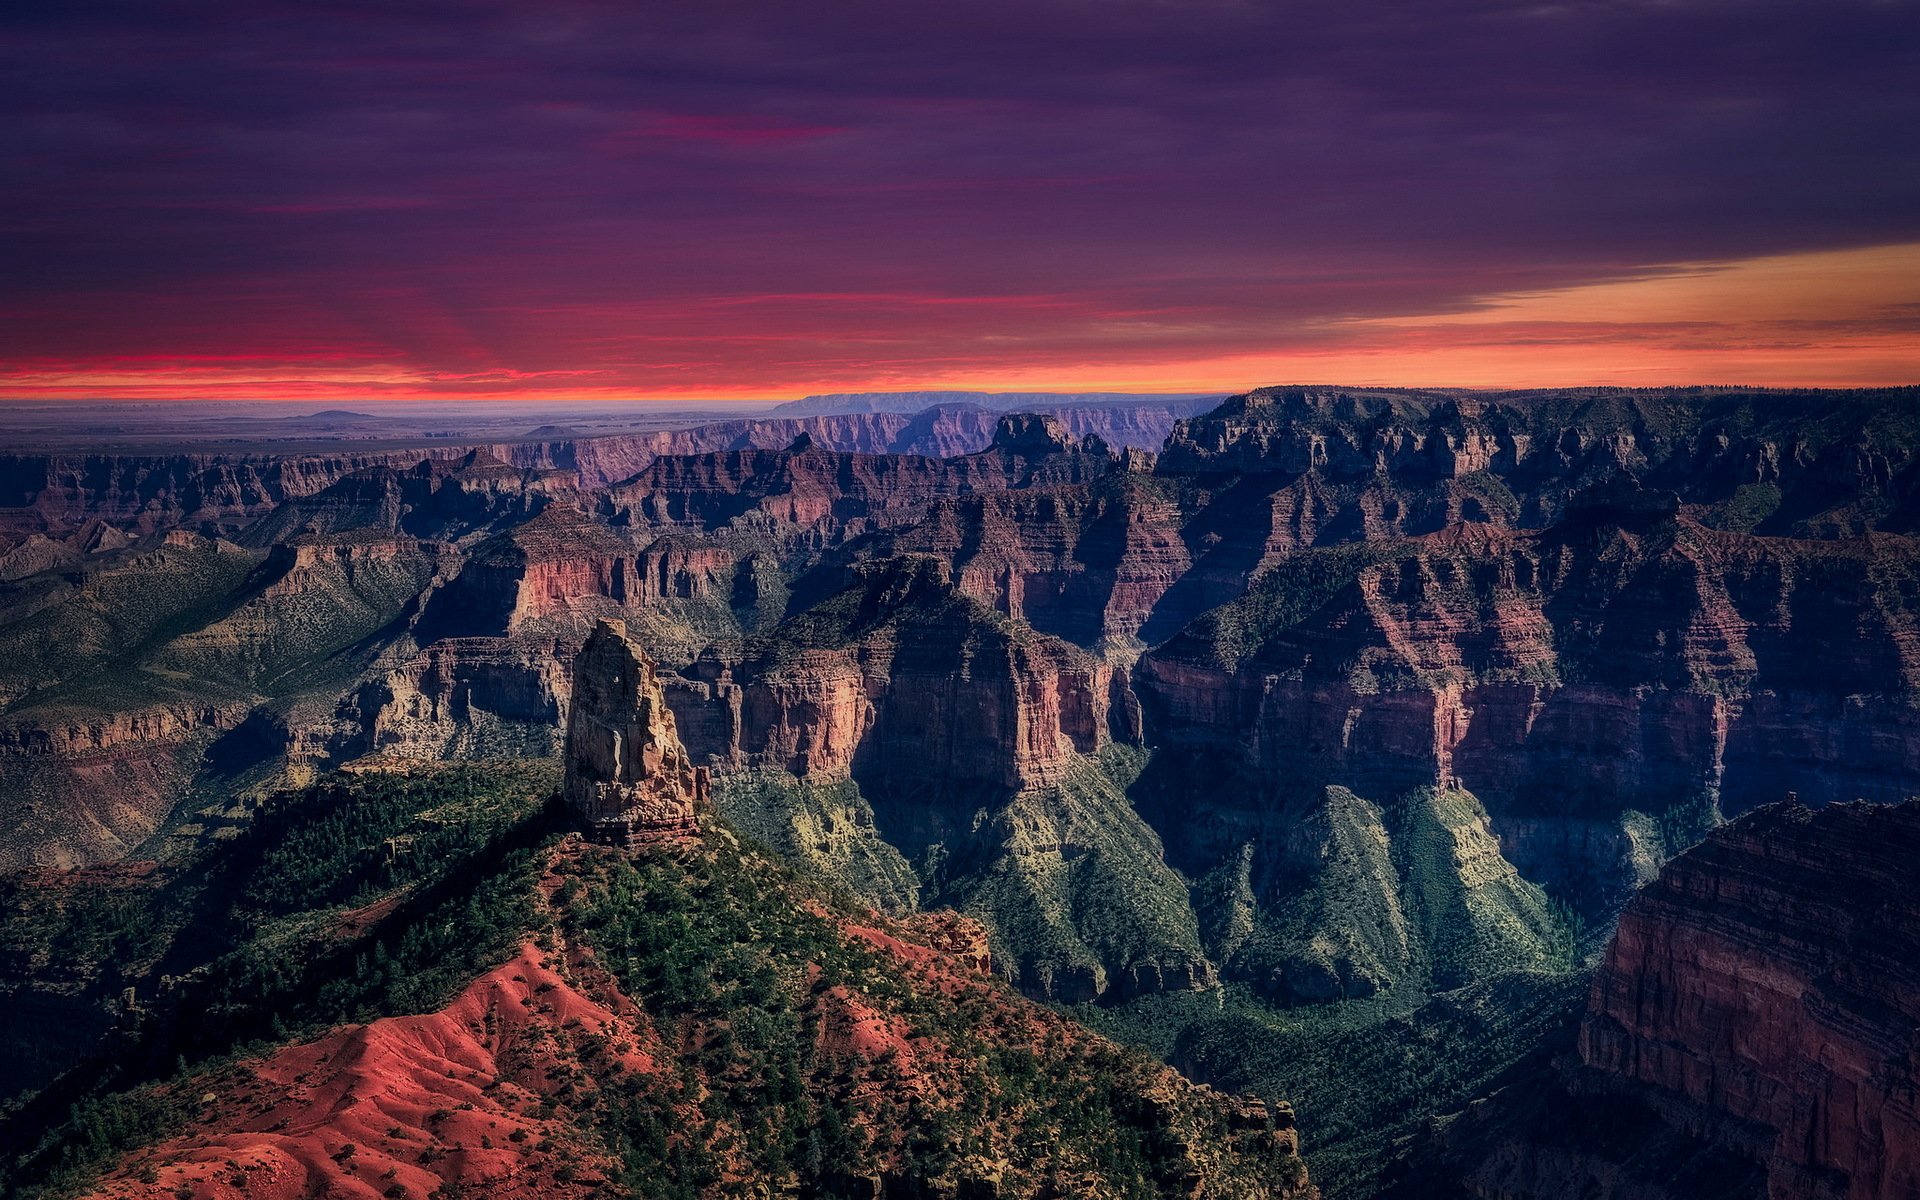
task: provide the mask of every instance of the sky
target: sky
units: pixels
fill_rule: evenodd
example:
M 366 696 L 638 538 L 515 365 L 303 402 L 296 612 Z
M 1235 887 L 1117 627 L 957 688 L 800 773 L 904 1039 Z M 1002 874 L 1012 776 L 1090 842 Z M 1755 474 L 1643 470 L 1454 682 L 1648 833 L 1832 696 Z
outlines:
M 583 0 L 333 3 L 11 0 L 0 27 L 0 398 L 785 398 L 814 392 L 919 388 L 1232 391 L 1281 382 L 1479 386 L 1704 383 L 1859 385 L 1920 382 L 1920 0 L 1564 0 L 1272 0 Z

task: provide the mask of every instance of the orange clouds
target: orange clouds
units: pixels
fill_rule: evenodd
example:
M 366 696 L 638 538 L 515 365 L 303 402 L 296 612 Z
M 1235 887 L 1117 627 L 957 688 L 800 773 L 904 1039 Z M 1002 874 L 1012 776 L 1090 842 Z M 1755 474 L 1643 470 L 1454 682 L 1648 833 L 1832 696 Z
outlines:
M 1278 380 L 1501 387 L 1711 382 L 1849 386 L 1904 384 L 1920 380 L 1920 242 L 1850 250 L 1770 256 L 1722 263 L 1682 263 L 1613 282 L 1485 297 L 1457 311 L 1359 319 L 1275 323 L 1272 351 L 1192 355 L 1174 337 L 1162 362 L 1142 355 L 1163 333 L 1151 322 L 1116 314 L 1112 325 L 1134 320 L 1136 343 L 1123 360 L 1023 361 L 1032 347 L 971 337 L 936 357 L 923 342 L 924 364 L 892 347 L 884 360 L 822 363 L 813 372 L 743 361 L 690 376 L 672 360 L 714 363 L 726 357 L 689 328 L 678 344 L 657 345 L 659 363 L 544 371 L 500 370 L 454 374 L 332 355 L 305 362 L 250 357 L 0 367 L 0 396 L 20 398 L 469 398 L 788 398 L 813 391 L 930 387 L 1093 390 L 1234 390 Z M 805 361 L 806 346 L 797 344 L 787 362 Z M 754 331 L 731 328 L 725 346 Z

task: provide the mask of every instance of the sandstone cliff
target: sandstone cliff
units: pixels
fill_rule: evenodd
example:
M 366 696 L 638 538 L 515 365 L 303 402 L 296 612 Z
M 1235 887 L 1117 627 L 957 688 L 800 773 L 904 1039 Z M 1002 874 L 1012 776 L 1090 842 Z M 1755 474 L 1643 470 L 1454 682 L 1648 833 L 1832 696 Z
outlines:
M 1815 810 L 1788 801 L 1763 807 L 1725 826 L 1673 861 L 1626 908 L 1593 982 L 1574 1050 L 1555 1064 L 1436 1128 L 1393 1195 L 1543 1200 L 1568 1195 L 1675 1200 L 1890 1200 L 1920 1194 L 1920 967 L 1920 907 L 1914 899 L 1920 865 L 1920 801 L 1894 805 L 1838 804 Z
M 860 564 L 851 574 L 850 587 L 784 623 L 750 658 L 731 659 L 719 650 L 700 657 L 670 693 L 696 753 L 730 764 L 777 766 L 805 779 L 886 778 L 905 788 L 1017 790 L 1056 781 L 1076 754 L 1092 753 L 1108 742 L 1116 675 L 1108 664 L 990 611 L 954 589 L 942 562 L 924 556 Z
M 603 621 L 590 636 L 575 663 L 567 724 L 563 797 L 596 839 L 631 847 L 689 836 L 698 830 L 699 813 L 710 804 L 708 769 L 694 766 L 681 743 L 653 661 L 627 634 L 623 624 Z
M 596 521 L 572 506 L 555 505 L 472 548 L 450 584 L 434 593 L 422 618 L 421 637 L 507 636 L 540 619 L 575 611 L 595 615 L 597 600 L 615 608 L 658 601 L 702 599 L 725 591 L 731 584 L 734 558 L 726 548 L 683 535 L 668 534 L 638 540 Z
M 1586 1070 L 1685 1101 L 1709 1136 L 1722 1127 L 1719 1118 L 1762 1127 L 1772 1135 L 1759 1149 L 1771 1196 L 1876 1200 L 1920 1193 L 1920 802 L 1890 806 L 1842 804 L 1815 811 L 1793 804 L 1772 805 L 1724 828 L 1672 863 L 1626 909 L 1596 980 L 1578 1046 Z
M 1920 591 L 1920 556 L 1908 539 L 1876 536 L 1835 542 L 1765 538 L 1708 529 L 1680 515 L 1622 513 L 1617 507 L 1577 513 L 1539 533 L 1466 525 L 1425 537 L 1301 552 L 1279 566 L 1264 583 L 1142 659 L 1136 682 L 1159 736 L 1186 753 L 1230 756 L 1250 777 L 1385 796 L 1424 786 L 1468 788 L 1486 803 L 1511 857 L 1531 878 L 1564 885 L 1602 913 L 1643 879 L 1653 847 L 1632 812 L 1659 818 L 1676 850 L 1723 811 L 1737 813 L 1793 788 L 1812 800 L 1903 798 L 1920 772 L 1920 724 L 1913 707 L 1920 625 L 1903 597 Z

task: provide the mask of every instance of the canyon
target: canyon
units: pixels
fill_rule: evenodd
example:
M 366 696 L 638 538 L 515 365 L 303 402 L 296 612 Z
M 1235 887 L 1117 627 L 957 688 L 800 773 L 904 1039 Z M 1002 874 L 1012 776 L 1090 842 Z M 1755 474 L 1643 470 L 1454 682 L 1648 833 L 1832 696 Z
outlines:
M 1459 996 L 1561 996 L 1620 919 L 1610 965 L 1668 877 L 1790 792 L 1821 812 L 1892 811 L 1920 788 L 1920 392 L 1597 388 L 1511 393 L 1275 387 L 1221 400 L 998 412 L 960 402 L 907 413 L 830 397 L 806 412 L 642 434 L 288 454 L 13 455 L 1 462 L 0 866 L 17 871 L 206 853 L 278 792 L 342 769 L 410 772 L 444 760 L 558 759 L 572 768 L 563 790 L 623 847 L 710 837 L 702 812 L 894 921 L 950 909 L 980 931 L 988 972 L 1031 997 L 1074 1006 L 1216 1083 L 1238 1070 L 1193 1040 L 1228 1000 L 1262 1037 L 1341 1013 L 1352 1045 Z M 1635 1076 L 1661 1054 L 1588 1018 L 1592 1070 L 1683 1093 L 1683 1081 Z M 1435 1119 L 1483 1099 L 1490 1071 L 1408 1100 Z M 1740 1122 L 1789 1122 L 1749 1081 Z M 1334 1196 L 1375 1194 L 1335 1169 L 1319 1181 Z M 600 732 L 592 754 L 566 753 L 568 728 Z M 46 998 L 24 985 L 5 1001 L 23 1012 Z M 1574 1016 L 1539 1002 L 1540 1029 Z M 1643 1035 L 1692 1045 L 1697 1029 Z
M 1569 1195 L 1847 1200 L 1912 1195 L 1920 1186 L 1914 1064 L 1920 1041 L 1920 981 L 1916 981 L 1914 883 L 1920 838 L 1920 803 L 1840 803 L 1813 810 L 1795 800 L 1766 805 L 1724 826 L 1670 863 L 1626 907 L 1594 977 L 1576 1032 L 1552 1067 L 1439 1129 L 1406 1194 L 1523 1197 Z M 1435 1189 L 1434 1178 L 1458 1178 L 1458 1187 Z

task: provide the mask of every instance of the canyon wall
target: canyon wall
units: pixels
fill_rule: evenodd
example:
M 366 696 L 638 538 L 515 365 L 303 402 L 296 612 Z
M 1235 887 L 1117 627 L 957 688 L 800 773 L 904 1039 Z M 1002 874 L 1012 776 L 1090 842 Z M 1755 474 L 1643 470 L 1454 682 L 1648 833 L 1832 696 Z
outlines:
M 1058 781 L 1076 755 L 1093 753 L 1108 742 L 1115 673 L 1109 665 L 1068 645 L 1036 636 L 953 589 L 943 561 L 906 556 L 862 566 L 851 588 L 817 607 L 807 620 L 779 630 L 773 643 L 751 660 L 709 653 L 691 665 L 669 693 L 695 753 L 734 766 L 776 767 L 805 779 L 830 780 L 860 776 L 870 784 L 920 791 L 945 787 L 1013 792 Z
M 1796 790 L 1808 801 L 1899 800 L 1920 788 L 1920 718 L 1913 707 L 1920 619 L 1905 597 L 1920 594 L 1920 557 L 1907 539 L 1793 540 L 1709 530 L 1669 507 L 1667 516 L 1585 509 L 1541 532 L 1462 527 L 1431 535 L 1302 553 L 1282 569 L 1279 589 L 1228 605 L 1141 659 L 1135 681 L 1159 739 L 1187 754 L 1228 757 L 1251 787 L 1308 790 L 1337 784 L 1379 798 L 1421 787 L 1465 787 L 1486 803 L 1510 858 L 1534 879 L 1566 885 L 1600 913 L 1616 906 L 1641 879 L 1658 848 L 1631 844 L 1664 819 L 1664 838 L 1683 846 L 1719 813 L 1738 813 Z
M 420 446 L 289 454 L 263 450 L 172 453 L 0 453 L 0 529 L 20 528 L 20 536 L 102 520 L 124 530 L 144 532 L 190 522 L 236 527 L 286 501 L 310 497 L 358 473 L 408 471 L 424 460 L 436 463 L 458 462 L 477 453 L 518 470 L 560 473 L 576 488 L 599 489 L 630 479 L 661 457 L 785 447 L 803 435 L 824 448 L 853 453 L 952 456 L 980 452 L 990 445 L 1000 413 L 964 403 L 909 413 L 883 412 L 741 419 L 671 430 L 577 438 L 488 443 L 427 443 Z M 1191 406 L 1079 406 L 1051 410 L 1075 439 L 1093 435 L 1116 447 L 1156 449 Z
M 1832 804 L 1820 809 L 1782 801 L 1741 816 L 1673 860 L 1626 907 L 1593 980 L 1584 1013 L 1553 1062 L 1428 1133 L 1391 1197 L 1471 1196 L 1484 1200 L 1545 1200 L 1570 1195 L 1630 1196 L 1646 1200 L 1897 1200 L 1920 1192 L 1920 892 L 1920 802 Z
M 1816 812 L 1795 804 L 1774 804 L 1724 828 L 1664 868 L 1658 880 L 1628 905 L 1598 973 L 1579 1041 L 1580 1060 L 1588 1071 L 1681 1099 L 1702 1113 L 1701 1129 L 1714 1129 L 1713 1116 L 1766 1128 L 1773 1135 L 1762 1151 L 1771 1196 L 1873 1200 L 1920 1194 L 1920 802 L 1886 806 L 1841 803 Z

